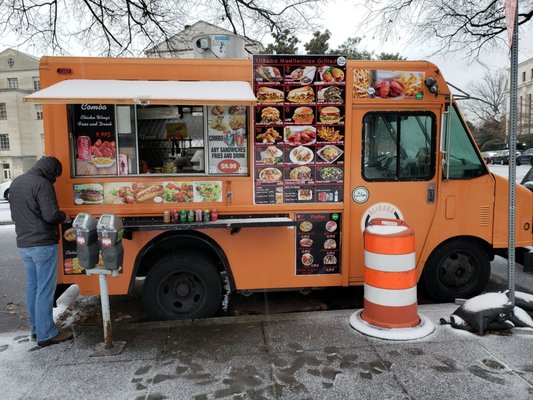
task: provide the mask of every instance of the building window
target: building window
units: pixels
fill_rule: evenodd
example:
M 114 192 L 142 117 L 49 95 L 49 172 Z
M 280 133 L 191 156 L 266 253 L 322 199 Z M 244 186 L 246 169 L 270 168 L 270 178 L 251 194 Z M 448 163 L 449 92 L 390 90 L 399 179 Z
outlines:
M 0 150 L 9 150 L 10 148 L 9 139 L 9 135 L 7 134 L 0 134 Z
M 12 68 L 13 68 L 13 67 L 15 63 L 13 58 L 9 58 L 7 61 L 9 67 Z
M 4 180 L 11 180 L 11 176 L 10 165 L 9 163 L 4 163 L 3 165 L 2 163 L 3 176 Z
M 36 117 L 38 121 L 43 119 L 43 114 L 42 105 L 40 104 L 35 104 Z
M 41 89 L 40 84 L 40 78 L 38 77 L 39 76 L 31 78 L 33 79 L 33 89 L 36 91 Z
M 6 103 L 0 103 L 0 119 L 4 120 L 7 119 L 7 114 Z
M 18 87 L 18 78 L 8 78 L 8 88 L 13 89 L 17 89 Z
M 522 74 L 522 81 L 525 82 L 526 80 L 526 74 L 525 70 Z

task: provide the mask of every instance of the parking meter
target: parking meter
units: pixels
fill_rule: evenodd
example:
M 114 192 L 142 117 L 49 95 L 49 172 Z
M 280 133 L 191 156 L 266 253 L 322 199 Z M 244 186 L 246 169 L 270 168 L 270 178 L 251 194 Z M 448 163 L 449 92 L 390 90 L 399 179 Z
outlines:
M 92 215 L 85 213 L 79 213 L 75 219 L 72 226 L 76 233 L 77 253 L 80 266 L 86 269 L 91 269 L 98 263 L 99 257 L 99 247 L 97 237 L 97 220 Z
M 122 244 L 123 228 L 122 220 L 114 214 L 102 214 L 98 221 L 97 228 L 98 240 L 100 244 L 101 252 L 105 268 L 109 270 L 117 270 L 123 264 L 123 246 Z

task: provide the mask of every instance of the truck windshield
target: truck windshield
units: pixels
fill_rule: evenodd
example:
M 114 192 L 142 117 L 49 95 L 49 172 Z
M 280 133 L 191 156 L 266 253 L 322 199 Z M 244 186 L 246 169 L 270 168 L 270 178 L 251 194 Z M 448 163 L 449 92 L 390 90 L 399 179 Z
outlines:
M 364 139 L 363 176 L 367 181 L 397 181 L 430 180 L 435 174 L 435 117 L 433 113 L 427 112 L 372 112 L 365 115 L 363 122 Z
M 450 134 L 450 142 L 448 148 L 449 156 L 448 179 L 465 179 L 474 178 L 488 173 L 484 163 L 475 148 L 475 145 L 464 124 L 455 105 L 451 109 Z M 444 172 L 447 171 L 445 167 Z

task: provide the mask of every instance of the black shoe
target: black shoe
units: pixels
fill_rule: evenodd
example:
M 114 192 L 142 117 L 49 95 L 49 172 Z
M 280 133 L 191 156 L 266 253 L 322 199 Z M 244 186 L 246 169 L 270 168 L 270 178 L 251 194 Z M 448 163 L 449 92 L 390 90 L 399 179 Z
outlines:
M 44 347 L 60 343 L 66 341 L 70 340 L 74 337 L 73 336 L 72 332 L 61 332 L 57 334 L 57 335 L 50 339 L 42 341 L 37 342 L 38 346 L 43 347 Z

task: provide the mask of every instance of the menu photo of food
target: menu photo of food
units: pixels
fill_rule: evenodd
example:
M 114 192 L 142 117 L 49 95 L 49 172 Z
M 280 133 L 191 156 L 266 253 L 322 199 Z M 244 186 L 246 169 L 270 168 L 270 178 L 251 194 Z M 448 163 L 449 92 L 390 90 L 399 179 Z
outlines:
M 281 148 L 275 145 L 270 145 L 266 147 L 256 147 L 256 160 L 257 164 L 272 165 L 278 164 L 282 162 L 283 152 Z
M 285 123 L 291 123 L 303 125 L 308 125 L 312 124 L 315 120 L 315 108 L 307 106 L 301 106 L 299 107 L 286 107 L 285 118 Z
M 312 148 L 303 146 L 299 146 L 292 149 L 289 153 L 289 159 L 293 164 L 302 165 L 308 164 L 313 161 L 314 157 L 314 153 Z
M 342 69 L 337 66 L 320 66 L 318 70 L 321 82 L 326 83 L 337 83 L 344 82 L 345 78 L 345 74 L 343 69 Z
M 272 125 L 282 124 L 282 114 L 281 109 L 277 107 L 269 106 L 270 107 L 257 108 L 256 123 Z
M 184 182 L 172 181 L 170 182 L 163 182 L 164 192 L 164 203 L 188 203 L 194 201 L 194 187 L 193 182 Z
M 299 83 L 308 84 L 313 83 L 315 80 L 317 67 L 313 66 L 296 66 L 298 67 L 287 68 L 287 72 L 284 78 L 284 81 L 287 82 Z
M 325 167 L 317 167 L 317 173 L 316 171 L 317 180 L 327 182 L 343 182 L 344 174 L 343 167 L 333 166 L 329 166 Z
M 222 181 L 205 181 L 201 182 L 194 182 L 194 202 L 222 202 Z
M 255 139 L 256 143 L 270 144 L 274 144 L 283 140 L 282 131 L 283 127 L 261 127 L 256 129 Z
M 317 91 L 317 103 L 325 103 L 344 104 L 344 88 L 337 86 L 327 86 Z
M 354 83 L 353 81 L 354 94 L 354 98 L 371 98 L 394 99 L 400 99 L 405 97 L 420 98 L 423 96 L 423 84 L 425 77 L 425 73 L 418 71 L 368 70 L 362 69 L 356 69 L 353 73 Z
M 326 106 L 318 109 L 319 116 L 319 122 L 325 124 L 335 124 L 344 123 L 344 107 L 330 106 Z
M 342 162 L 341 158 L 344 152 L 342 149 L 335 145 L 327 145 L 320 148 L 317 152 L 320 161 L 325 162 L 330 164 L 336 162 Z
M 104 183 L 104 200 L 105 204 L 128 204 L 151 203 L 162 203 L 164 200 L 164 182 L 111 182 L 109 183 Z
M 316 101 L 316 96 L 314 88 L 309 85 L 293 88 L 289 86 L 287 89 L 287 93 L 286 98 L 288 102 L 295 103 L 312 103 Z
M 281 86 L 281 89 L 273 87 L 260 86 L 257 87 L 255 95 L 259 103 L 277 103 L 285 101 L 285 94 Z
M 86 184 L 74 184 L 74 203 L 77 205 L 88 205 L 103 204 L 104 200 L 104 186 L 100 183 L 90 183 Z
M 303 166 L 298 166 L 287 169 L 287 176 L 284 178 L 287 180 L 302 182 L 310 182 L 314 180 L 314 167 L 310 167 L 305 165 Z
M 261 182 L 266 183 L 274 183 L 279 182 L 283 179 L 283 174 L 280 168 L 270 167 L 269 167 L 258 170 L 258 178 Z
M 313 126 L 286 126 L 284 130 L 284 142 L 290 145 L 308 145 L 312 144 L 316 142 L 316 128 Z
M 338 143 L 342 143 L 344 140 L 344 126 L 330 126 L 322 125 L 317 128 L 317 139 L 321 142 Z
M 258 82 L 279 82 L 283 80 L 280 70 L 284 67 L 279 67 L 272 65 L 259 65 L 255 67 L 255 80 Z

